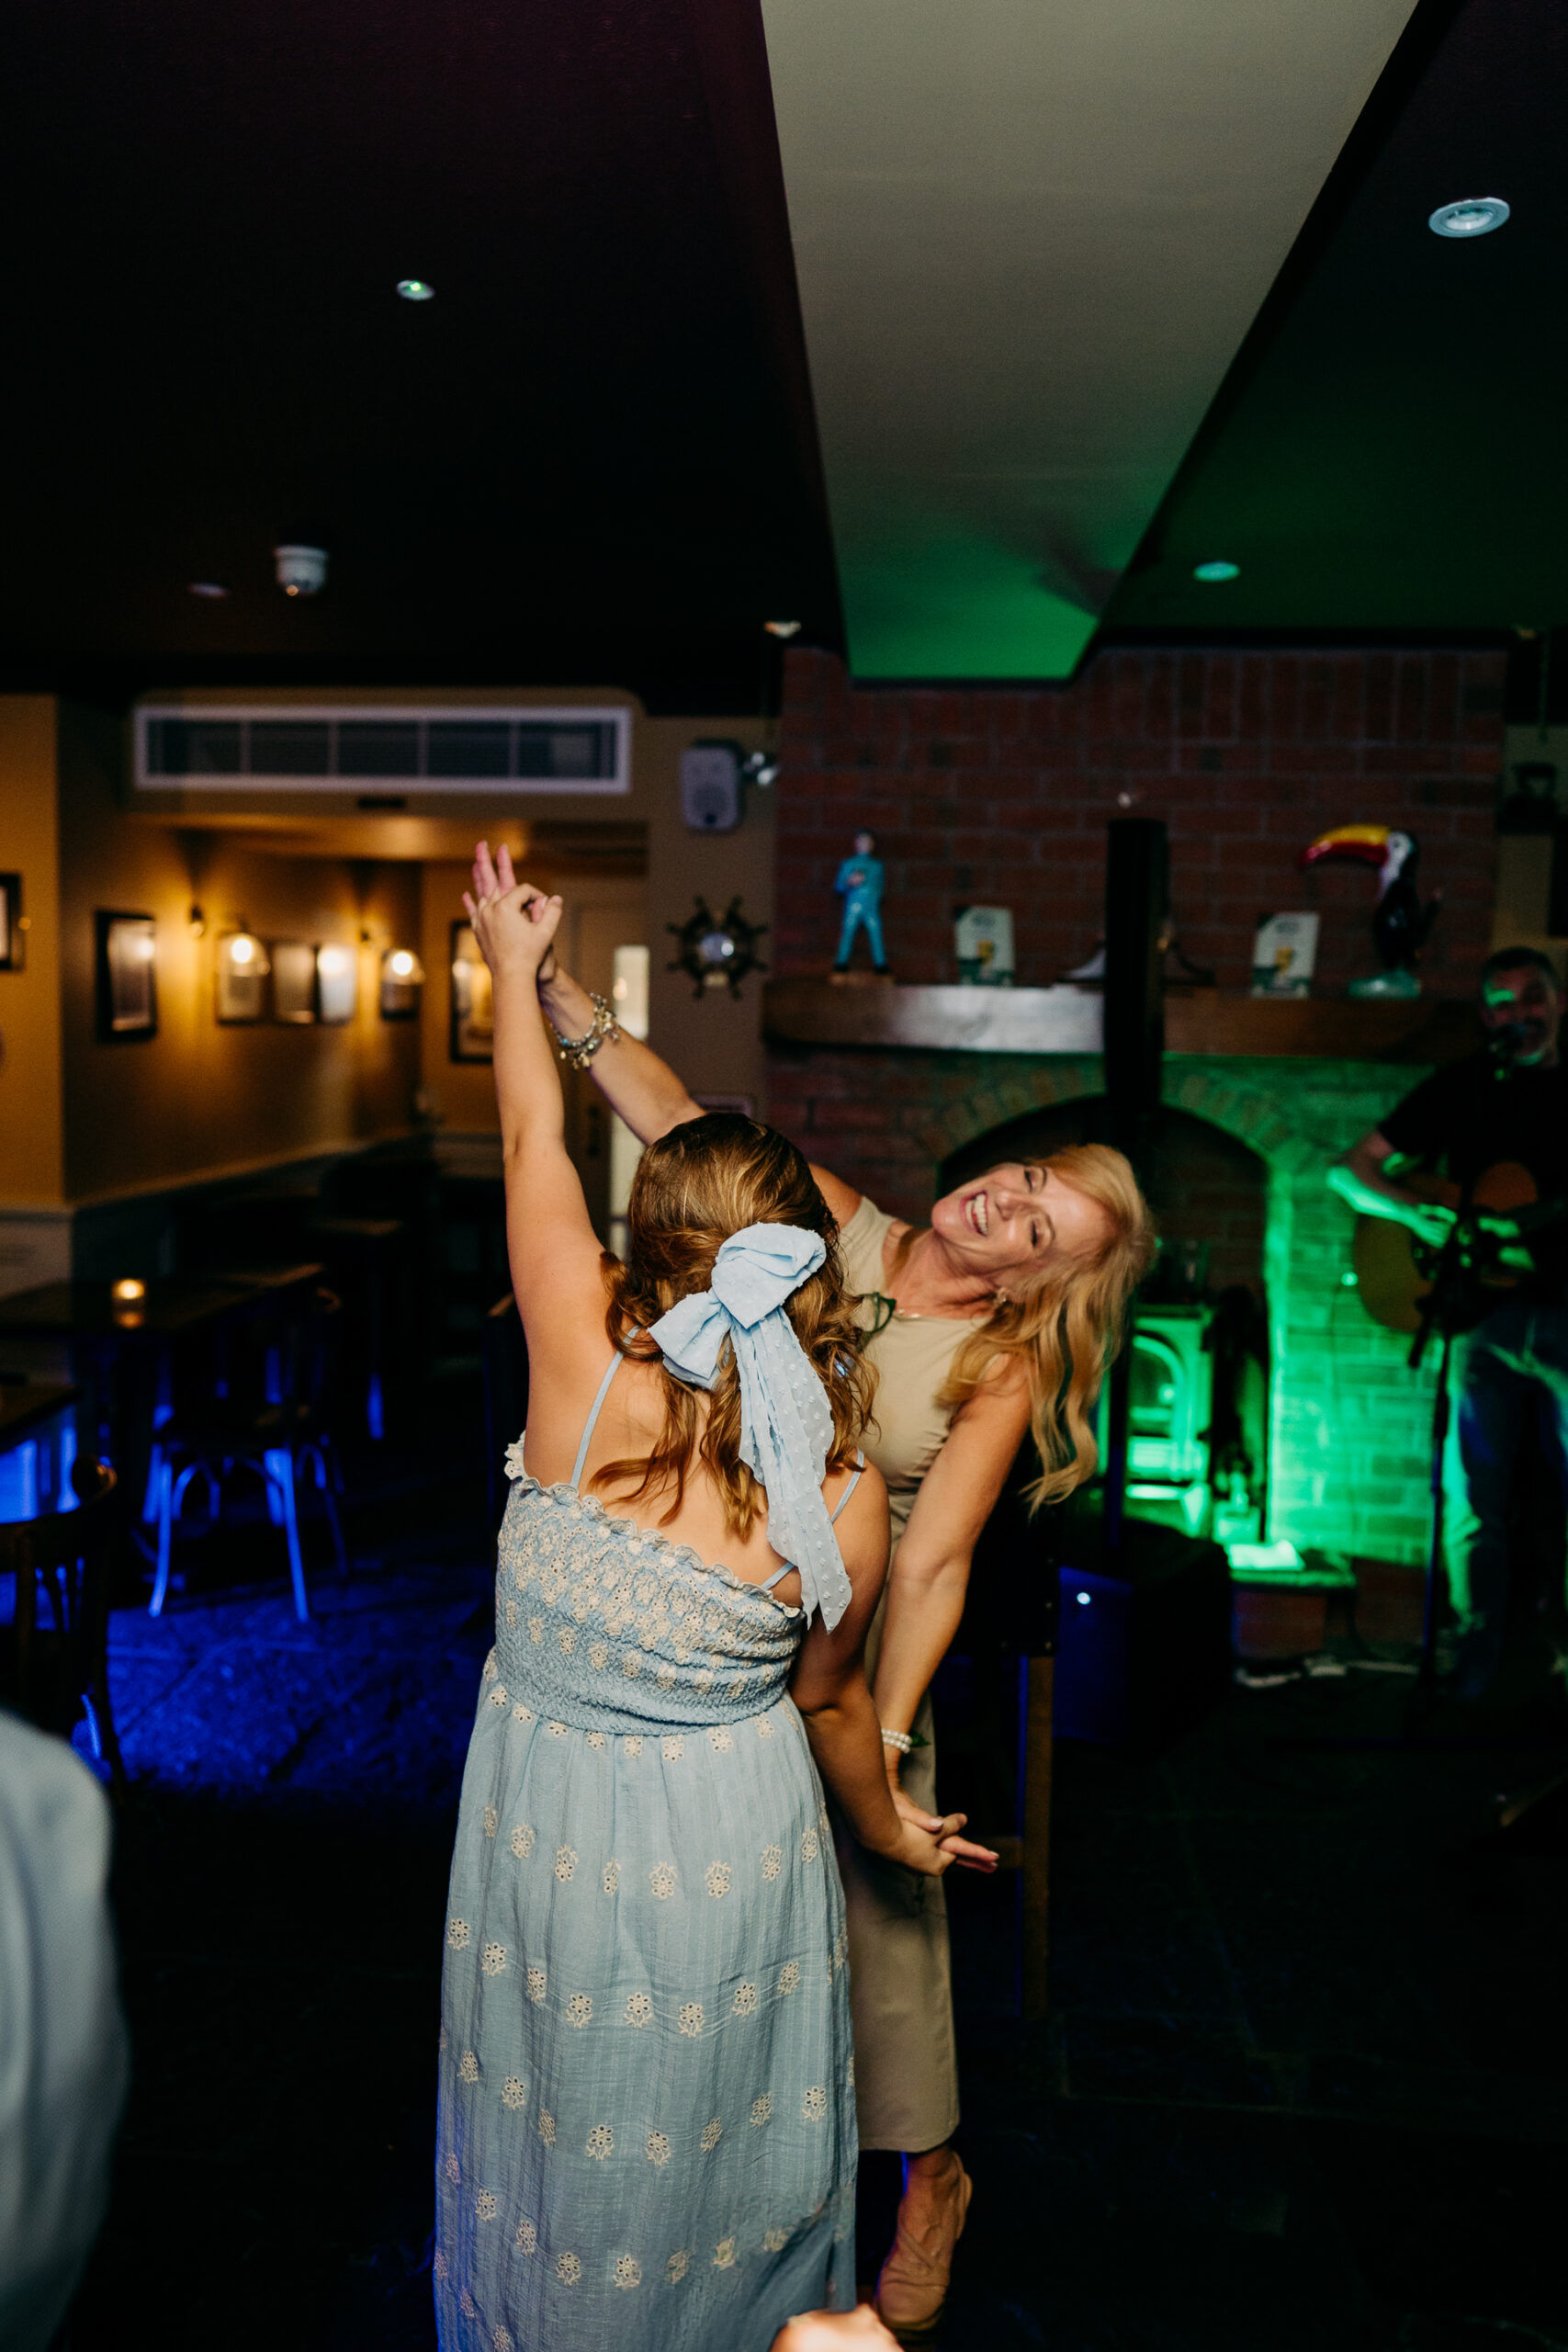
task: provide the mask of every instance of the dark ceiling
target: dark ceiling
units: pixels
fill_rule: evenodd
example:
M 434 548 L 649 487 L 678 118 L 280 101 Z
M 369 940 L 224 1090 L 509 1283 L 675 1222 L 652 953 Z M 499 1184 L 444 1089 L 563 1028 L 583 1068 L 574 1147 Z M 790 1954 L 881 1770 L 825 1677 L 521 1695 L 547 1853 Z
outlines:
M 761 24 L 750 0 L 538 0 L 505 6 L 425 0 L 256 0 L 216 9 L 206 0 L 17 0 L 6 15 L 3 164 L 7 241 L 0 662 L 7 684 L 117 693 L 187 682 L 618 684 L 666 708 L 755 706 L 770 618 L 799 618 L 818 643 L 838 640 L 838 601 L 799 334 Z M 273 584 L 271 548 L 290 537 L 321 542 L 333 558 L 327 594 L 290 604 Z M 424 305 L 396 297 L 408 276 L 435 287 Z M 190 581 L 226 583 L 226 602 L 193 598 Z
M 1104 617 L 1102 633 L 1145 641 L 1167 632 L 1213 637 L 1460 633 L 1470 639 L 1568 620 L 1568 13 L 1558 0 L 1426 0 Z M 1506 198 L 1513 215 L 1500 230 L 1468 243 L 1438 238 L 1425 224 L 1439 203 L 1484 194 Z M 1210 586 L 1192 580 L 1193 565 L 1216 557 L 1240 565 L 1237 580 Z
M 6 109 L 0 160 L 8 237 L 0 682 L 113 696 L 181 684 L 624 684 L 664 710 L 742 710 L 768 693 L 766 619 L 798 618 L 811 642 L 842 644 L 757 0 L 527 0 L 526 6 L 378 0 L 330 11 L 292 0 L 214 10 L 205 0 L 13 0 L 5 34 Z M 1560 0 L 1426 0 L 1107 613 L 1100 639 L 1497 633 L 1566 618 L 1564 597 L 1568 19 Z M 321 541 L 333 557 L 327 594 L 290 604 L 272 583 L 271 547 L 291 537 Z M 1507 197 L 1510 223 L 1472 244 L 1440 242 L 1424 225 L 1438 202 L 1483 193 Z M 1201 587 L 1190 568 L 1216 556 L 1240 564 L 1234 582 Z M 396 298 L 408 275 L 435 286 L 426 305 Z M 226 583 L 226 601 L 193 598 L 195 580 Z

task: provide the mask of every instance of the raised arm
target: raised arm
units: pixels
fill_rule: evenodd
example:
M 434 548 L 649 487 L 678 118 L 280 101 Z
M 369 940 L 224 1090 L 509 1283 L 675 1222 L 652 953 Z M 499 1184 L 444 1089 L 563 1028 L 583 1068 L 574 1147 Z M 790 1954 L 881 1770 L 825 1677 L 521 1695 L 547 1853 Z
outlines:
M 598 1048 L 589 1068 L 593 1080 L 609 1102 L 645 1145 L 703 1113 L 674 1072 L 643 1043 L 622 1033 Z M 552 948 L 540 961 L 537 980 L 538 1002 L 554 1031 L 563 1039 L 584 1036 L 593 1024 L 594 1008 L 590 994 L 558 964 Z M 541 902 L 545 896 L 527 884 L 516 882 L 508 848 L 502 843 L 492 864 L 488 845 L 481 841 L 476 851 L 474 876 L 476 899 L 490 891 L 518 891 L 525 905 Z
M 463 900 L 493 980 L 494 1072 L 503 1146 L 509 1260 L 531 1356 L 559 1357 L 584 1328 L 583 1310 L 604 1296 L 601 1256 L 578 1175 L 565 1148 L 564 1106 L 557 1060 L 537 1002 L 537 973 L 559 922 L 562 901 L 513 887 L 502 890 L 492 869 L 491 888 Z
M 671 1068 L 644 1043 L 623 1033 L 599 1046 L 590 1065 L 590 1074 L 601 1092 L 642 1144 L 650 1143 L 677 1126 L 702 1115 L 702 1108 Z M 537 983 L 538 1001 L 556 1035 L 566 1040 L 586 1035 L 593 1023 L 594 1009 L 591 994 L 559 964 L 552 945 L 539 962 Z M 530 885 L 516 881 L 508 848 L 502 843 L 492 861 L 487 842 L 478 843 L 473 871 L 475 899 L 517 890 L 524 905 L 545 904 L 545 895 Z M 840 1227 L 854 1213 L 862 1196 L 827 1170 L 814 1164 L 812 1172 Z

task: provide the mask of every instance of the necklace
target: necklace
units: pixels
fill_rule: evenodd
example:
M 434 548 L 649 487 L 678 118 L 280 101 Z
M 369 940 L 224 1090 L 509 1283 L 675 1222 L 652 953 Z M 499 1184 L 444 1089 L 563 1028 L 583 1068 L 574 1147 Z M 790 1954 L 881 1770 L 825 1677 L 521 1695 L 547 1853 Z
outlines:
M 876 1302 L 878 1311 L 870 1336 L 885 1329 L 890 1321 L 910 1322 L 934 1320 L 974 1323 L 986 1321 L 995 1306 L 1005 1303 L 1005 1295 L 998 1293 L 992 1307 L 974 1316 L 929 1316 L 899 1306 L 894 1299 L 883 1293 L 872 1293 L 865 1295 Z
M 895 1298 L 880 1291 L 865 1294 L 876 1302 L 878 1313 L 872 1332 L 885 1328 L 889 1321 L 912 1322 L 929 1320 L 976 1322 L 985 1321 L 999 1308 L 1010 1303 L 1006 1293 L 998 1288 L 981 1313 L 975 1315 L 930 1316 L 900 1306 Z M 901 1271 L 908 1273 L 908 1255 Z

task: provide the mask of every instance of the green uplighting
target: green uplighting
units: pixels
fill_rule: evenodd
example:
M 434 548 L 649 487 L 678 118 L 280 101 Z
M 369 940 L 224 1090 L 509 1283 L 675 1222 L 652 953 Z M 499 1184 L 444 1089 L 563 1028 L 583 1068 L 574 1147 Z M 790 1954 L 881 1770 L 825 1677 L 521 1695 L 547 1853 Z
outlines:
M 1239 577 L 1240 567 L 1235 562 L 1225 560 L 1213 560 L 1198 563 L 1193 569 L 1193 578 L 1201 582 L 1213 583 L 1228 582 Z

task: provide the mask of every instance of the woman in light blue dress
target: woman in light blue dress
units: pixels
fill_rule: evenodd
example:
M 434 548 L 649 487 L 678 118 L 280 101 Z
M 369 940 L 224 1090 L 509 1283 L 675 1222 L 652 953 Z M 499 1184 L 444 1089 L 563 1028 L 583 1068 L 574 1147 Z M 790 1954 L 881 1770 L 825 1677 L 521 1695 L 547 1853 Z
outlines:
M 852 2301 L 855 2130 L 843 1905 L 818 1768 L 868 1847 L 939 1875 L 962 1820 L 912 1824 L 895 1811 L 860 1658 L 887 1559 L 886 1493 L 857 1452 L 869 1391 L 826 1205 L 795 1148 L 756 1123 L 724 1114 L 692 1122 L 646 1153 L 633 1194 L 626 1266 L 602 1255 L 564 1145 L 561 1091 L 534 991 L 560 907 L 482 875 L 468 912 L 495 978 L 495 1067 L 506 1156 L 510 1255 L 531 1359 L 530 1430 L 508 1458 L 513 1483 L 499 1544 L 496 1646 L 486 1665 L 464 1785 L 448 1907 L 441 2045 L 434 2294 L 443 2352 L 763 2352 L 793 2313 Z

